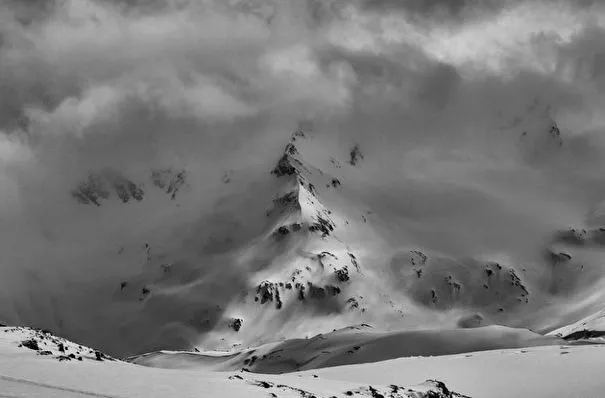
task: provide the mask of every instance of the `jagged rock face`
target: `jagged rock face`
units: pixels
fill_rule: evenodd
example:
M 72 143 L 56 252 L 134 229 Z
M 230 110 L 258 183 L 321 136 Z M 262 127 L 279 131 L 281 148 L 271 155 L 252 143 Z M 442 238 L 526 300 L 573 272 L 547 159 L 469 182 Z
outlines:
M 165 191 L 170 197 L 173 201 L 175 199 L 177 194 L 181 188 L 185 185 L 186 181 L 186 170 L 160 169 L 162 170 L 153 170 L 151 173 L 151 180 L 154 185 L 159 188 Z
M 100 207 L 104 201 L 110 200 L 114 196 L 123 203 L 136 202 L 143 201 L 146 193 L 144 189 L 145 182 L 137 183 L 117 171 L 111 170 L 105 170 L 97 173 L 90 173 L 85 181 L 81 182 L 71 193 L 72 197 L 81 204 L 88 204 Z M 152 185 L 162 190 L 174 200 L 178 192 L 186 183 L 186 172 L 182 170 L 163 169 L 165 170 L 155 170 L 151 172 L 150 179 Z
M 329 235 L 333 232 L 335 227 L 333 222 L 325 215 L 318 212 L 315 221 L 309 227 L 310 232 L 320 232 L 324 238 Z
M 101 206 L 101 201 L 109 199 L 111 194 L 104 178 L 100 174 L 92 173 L 88 176 L 87 180 L 81 183 L 73 190 L 71 194 L 79 203 L 86 204 L 92 204 L 98 207 Z
M 273 174 L 279 177 L 296 174 L 297 170 L 295 166 L 292 165 L 290 155 L 285 153 L 280 159 L 275 167 L 272 171 L 272 175 Z
M 270 247 L 280 247 L 280 254 L 298 246 L 303 242 L 302 251 L 309 252 L 303 257 L 298 256 L 295 261 L 279 264 L 273 271 L 274 277 L 263 280 L 250 289 L 254 304 L 270 311 L 278 311 L 272 316 L 288 318 L 289 311 L 297 311 L 317 313 L 337 313 L 361 310 L 359 303 L 345 292 L 361 270 L 361 266 L 356 256 L 334 237 L 338 234 L 338 225 L 331 217 L 332 212 L 323 204 L 322 193 L 319 186 L 331 189 L 340 187 L 342 182 L 337 178 L 325 174 L 321 171 L 306 165 L 297 146 L 300 140 L 307 139 L 302 129 L 296 131 L 270 174 L 291 188 L 273 200 L 273 204 L 266 212 L 267 219 L 275 222 L 270 235 L 261 244 Z M 318 250 L 314 247 L 326 247 L 326 250 Z M 338 247 L 338 253 L 332 251 L 334 247 Z

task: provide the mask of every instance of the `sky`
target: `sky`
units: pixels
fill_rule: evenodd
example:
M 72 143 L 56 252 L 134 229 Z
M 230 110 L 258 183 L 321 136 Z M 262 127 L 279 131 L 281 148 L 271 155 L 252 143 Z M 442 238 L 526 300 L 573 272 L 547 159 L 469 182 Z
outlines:
M 106 231 L 102 219 L 92 228 L 84 214 L 74 209 L 68 192 L 90 172 L 110 167 L 129 175 L 141 175 L 151 167 L 181 167 L 195 171 L 198 185 L 193 191 L 200 203 L 199 213 L 207 214 L 215 209 L 215 192 L 226 170 L 237 170 L 255 180 L 266 173 L 298 124 L 312 122 L 315 134 L 346 149 L 356 142 L 362 149 L 377 193 L 391 192 L 380 205 L 404 212 L 394 195 L 409 189 L 397 178 L 403 173 L 418 180 L 452 184 L 445 190 L 452 198 L 431 226 L 461 221 L 460 206 L 485 199 L 465 196 L 470 188 L 529 213 L 547 215 L 553 224 L 580 222 L 605 196 L 601 183 L 605 144 L 603 136 L 605 96 L 605 5 L 598 1 L 558 0 L 351 0 L 164 0 L 0 0 L 0 247 L 5 254 L 0 268 L 25 280 L 46 267 L 43 253 L 67 251 L 86 240 L 85 235 Z M 565 147 L 555 155 L 539 137 L 519 154 L 517 125 L 536 130 L 547 129 L 554 120 L 561 130 Z M 57 240 L 64 233 L 73 240 Z M 543 200 L 553 197 L 553 206 Z
M 369 136 L 383 136 L 379 142 L 446 140 L 469 134 L 469 123 L 478 131 L 483 124 L 492 125 L 497 113 L 513 118 L 536 99 L 550 106 L 559 123 L 575 135 L 598 129 L 602 124 L 600 112 L 604 59 L 602 54 L 603 6 L 593 1 L 422 1 L 418 0 L 314 1 L 112 1 L 66 0 L 45 2 L 3 0 L 0 34 L 2 102 L 0 106 L 1 160 L 17 174 L 37 164 L 48 171 L 55 168 L 61 173 L 90 165 L 121 162 L 132 164 L 154 157 L 180 156 L 178 147 L 192 140 L 214 154 L 286 135 L 299 120 L 310 119 L 333 127 L 361 117 L 379 127 L 372 131 L 346 131 L 359 140 Z M 19 185 L 19 177 L 9 172 L 3 178 L 8 185 Z M 404 118 L 413 131 L 402 133 L 396 130 Z

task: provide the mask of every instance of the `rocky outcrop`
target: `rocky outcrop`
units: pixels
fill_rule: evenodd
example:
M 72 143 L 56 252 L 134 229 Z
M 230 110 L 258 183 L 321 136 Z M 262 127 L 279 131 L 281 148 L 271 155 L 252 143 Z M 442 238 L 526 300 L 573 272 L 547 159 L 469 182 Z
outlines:
M 410 387 L 392 384 L 387 386 L 375 385 L 370 385 L 352 388 L 341 392 L 339 396 L 367 398 L 472 398 L 450 390 L 443 382 L 436 380 L 428 380 L 419 385 Z M 243 383 L 257 387 L 267 392 L 270 397 L 293 396 L 304 398 L 328 398 L 328 396 L 320 395 L 314 392 L 285 384 L 281 384 L 261 379 L 262 373 L 260 373 L 249 377 L 244 375 L 234 375 L 227 377 L 230 381 Z M 245 367 L 244 370 L 249 371 L 256 368 L 265 361 L 270 361 L 272 354 L 261 357 L 257 355 L 252 355 L 244 360 Z
M 581 331 L 576 331 L 567 335 L 562 337 L 565 340 L 571 341 L 578 340 L 586 340 L 598 338 L 605 338 L 605 331 L 593 330 L 579 330 Z
M 71 193 L 72 197 L 82 204 L 92 204 L 100 208 L 102 200 L 106 200 L 110 198 L 111 194 L 107 183 L 101 174 L 91 173 L 85 181 L 80 183 Z
M 316 216 L 315 221 L 309 225 L 309 231 L 314 232 L 318 232 L 322 234 L 322 238 L 328 236 L 334 230 L 335 226 L 332 220 L 327 217 L 327 215 L 323 215 L 318 212 Z
M 118 171 L 110 169 L 107 169 L 101 172 L 93 172 L 88 175 L 86 179 L 77 185 L 75 189 L 71 191 L 71 196 L 79 203 L 100 207 L 104 201 L 110 200 L 113 196 L 123 203 L 136 202 L 143 201 L 146 194 L 144 188 L 145 182 L 138 183 Z M 150 180 L 152 185 L 162 190 L 169 195 L 172 200 L 176 199 L 176 195 L 186 183 L 186 172 L 182 170 L 162 169 L 164 170 L 155 170 L 151 172 Z
M 466 398 L 471 398 L 449 390 L 443 382 L 435 380 L 428 380 L 420 386 L 412 388 L 401 386 L 393 384 L 385 387 L 381 386 L 367 386 L 343 392 L 345 396 L 380 398 Z
M 276 176 L 280 177 L 297 174 L 297 170 L 295 166 L 291 162 L 291 156 L 287 153 L 280 158 L 275 167 L 270 173 Z
M 276 309 L 281 309 L 283 304 L 280 294 L 279 289 L 279 283 L 275 283 L 268 281 L 264 281 L 257 286 L 256 293 L 255 301 L 260 302 L 260 304 L 264 304 L 268 302 L 274 302 Z
M 152 170 L 151 175 L 151 180 L 153 185 L 165 191 L 169 195 L 172 200 L 176 199 L 176 196 L 179 191 L 186 183 L 186 171 L 182 169 L 176 170 L 170 168 L 166 169 L 160 169 Z
M 355 144 L 351 149 L 349 155 L 349 164 L 356 166 L 360 161 L 364 159 L 364 157 L 360 150 L 359 145 Z
M 79 203 L 86 204 L 91 204 L 100 207 L 103 200 L 109 200 L 114 194 L 121 202 L 126 203 L 130 201 L 141 201 L 144 197 L 144 192 L 142 187 L 118 172 L 111 170 L 106 170 L 100 173 L 90 173 L 87 179 L 81 183 L 72 191 L 72 195 Z
M 563 146 L 563 140 L 561 136 L 561 132 L 556 123 L 554 120 L 548 134 L 551 139 L 559 146 Z
M 73 360 L 80 361 L 90 360 L 99 361 L 114 361 L 116 360 L 100 351 L 85 347 L 62 338 L 55 336 L 46 330 L 36 329 L 25 327 L 5 327 L 0 330 L 5 334 L 8 339 L 14 339 L 17 347 L 33 351 L 38 355 L 55 359 L 60 362 Z
M 228 323 L 229 328 L 233 329 L 235 332 L 239 332 L 242 326 L 243 322 L 244 321 L 240 318 L 231 318 Z

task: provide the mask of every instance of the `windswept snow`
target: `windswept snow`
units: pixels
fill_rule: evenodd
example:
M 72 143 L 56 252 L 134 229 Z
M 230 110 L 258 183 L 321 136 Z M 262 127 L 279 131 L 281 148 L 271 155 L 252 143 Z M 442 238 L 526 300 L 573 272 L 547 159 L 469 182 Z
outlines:
M 234 373 L 155 369 L 113 360 L 58 361 L 50 355 L 41 355 L 39 351 L 21 346 L 21 341 L 34 337 L 39 341 L 50 341 L 49 346 L 63 344 L 66 351 L 83 350 L 90 352 L 94 351 L 49 334 L 24 328 L 0 328 L 0 396 L 15 398 L 71 398 L 90 397 L 113 398 L 157 398 L 176 397 L 183 398 L 216 397 L 235 398 L 244 397 L 325 398 L 339 396 L 375 397 L 380 396 L 399 398 L 407 397 L 420 398 L 454 398 L 463 396 L 449 390 L 445 384 L 434 380 L 421 381 L 412 385 L 404 386 L 397 382 L 384 384 L 374 384 L 326 379 L 312 375 L 306 376 L 291 375 L 283 376 L 254 374 L 245 372 Z
M 382 361 L 395 358 L 421 356 L 436 356 L 487 350 L 561 344 L 562 340 L 552 337 L 544 337 L 526 330 L 494 326 L 472 329 L 383 332 L 375 332 L 366 324 L 319 335 L 306 339 L 294 339 L 253 348 L 238 352 L 224 353 L 170 352 L 164 351 L 146 354 L 128 360 L 134 363 L 151 367 L 183 369 L 230 370 L 244 370 L 261 373 L 280 373 L 352 364 Z
M 198 367 L 187 369 L 182 362 L 179 369 L 164 369 L 138 365 L 109 359 L 98 360 L 92 357 L 82 361 L 61 361 L 54 355 L 44 355 L 21 344 L 24 339 L 34 338 L 44 341 L 45 347 L 57 351 L 58 343 L 63 344 L 67 353 L 76 350 L 91 352 L 96 351 L 43 332 L 24 328 L 7 328 L 0 328 L 0 396 L 16 398 L 65 398 L 96 397 L 110 398 L 225 397 L 331 398 L 336 397 L 434 398 L 479 397 L 499 398 L 522 397 L 542 398 L 565 397 L 599 398 L 605 386 L 605 380 L 601 377 L 605 345 L 557 345 L 469 352 L 452 355 L 407 357 L 370 363 L 328 367 L 301 372 L 278 374 L 266 374 L 241 371 L 211 371 Z M 516 339 L 529 343 L 536 337 L 528 333 L 492 329 L 487 333 L 493 338 L 512 332 Z M 293 369 L 285 360 L 280 363 L 273 362 L 272 373 L 276 373 L 280 364 L 285 373 Z M 282 353 L 284 359 L 291 354 L 295 360 L 303 355 L 304 348 L 297 351 L 285 349 Z M 446 334 L 442 341 L 465 337 L 472 341 L 477 337 Z M 385 350 L 389 345 L 379 347 L 365 344 L 362 349 Z M 169 362 L 175 358 L 166 355 L 156 360 Z

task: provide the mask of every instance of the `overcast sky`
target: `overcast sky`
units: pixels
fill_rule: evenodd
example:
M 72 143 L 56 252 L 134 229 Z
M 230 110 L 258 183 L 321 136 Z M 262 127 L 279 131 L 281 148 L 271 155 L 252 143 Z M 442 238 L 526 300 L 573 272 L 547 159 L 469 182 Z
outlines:
M 0 87 L 0 159 L 6 166 L 2 184 L 19 185 L 19 177 L 6 170 L 32 168 L 34 163 L 56 172 L 111 163 L 128 163 L 130 167 L 154 157 L 167 158 L 193 147 L 213 155 L 237 147 L 233 142 L 242 143 L 286 135 L 302 118 L 339 126 L 362 118 L 374 129 L 349 129 L 344 133 L 364 137 L 382 134 L 391 147 L 395 142 L 450 138 L 461 141 L 459 135 L 492 128 L 497 119 L 514 118 L 536 100 L 551 107 L 550 113 L 573 135 L 600 129 L 602 118 L 604 6 L 595 1 L 424 1 L 418 0 L 316 1 L 263 1 L 257 0 L 205 1 L 98 1 L 84 0 L 32 1 L 4 0 L 0 6 Z

